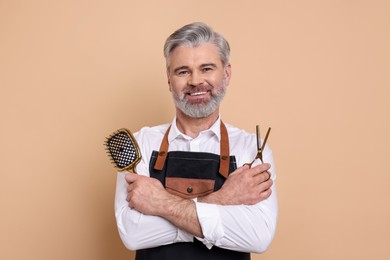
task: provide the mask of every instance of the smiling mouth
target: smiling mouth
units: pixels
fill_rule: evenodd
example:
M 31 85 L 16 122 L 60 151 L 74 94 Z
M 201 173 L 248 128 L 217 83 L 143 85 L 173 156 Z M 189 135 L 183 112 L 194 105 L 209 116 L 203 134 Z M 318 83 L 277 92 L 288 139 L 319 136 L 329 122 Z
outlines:
M 193 96 L 197 96 L 204 95 L 208 92 L 206 91 L 202 91 L 204 92 L 200 92 L 188 93 L 188 95 Z

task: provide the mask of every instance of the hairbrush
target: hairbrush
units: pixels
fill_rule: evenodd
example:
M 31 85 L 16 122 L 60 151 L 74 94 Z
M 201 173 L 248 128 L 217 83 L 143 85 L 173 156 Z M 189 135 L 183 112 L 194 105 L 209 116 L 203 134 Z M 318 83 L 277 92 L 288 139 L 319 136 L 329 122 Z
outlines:
M 131 132 L 127 129 L 123 128 L 118 130 L 106 138 L 105 144 L 107 152 L 112 162 L 119 171 L 128 171 L 136 174 L 135 168 L 141 159 L 141 155 L 138 144 Z

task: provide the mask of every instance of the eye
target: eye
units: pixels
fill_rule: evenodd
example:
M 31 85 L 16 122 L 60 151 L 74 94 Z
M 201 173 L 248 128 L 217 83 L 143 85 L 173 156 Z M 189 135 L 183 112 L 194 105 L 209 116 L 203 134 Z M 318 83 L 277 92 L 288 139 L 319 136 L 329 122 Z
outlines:
M 179 70 L 178 72 L 177 70 L 177 75 L 181 75 L 182 76 L 190 74 L 189 73 L 189 71 L 187 70 Z
M 202 70 L 203 72 L 207 72 L 213 70 L 213 67 L 203 67 Z

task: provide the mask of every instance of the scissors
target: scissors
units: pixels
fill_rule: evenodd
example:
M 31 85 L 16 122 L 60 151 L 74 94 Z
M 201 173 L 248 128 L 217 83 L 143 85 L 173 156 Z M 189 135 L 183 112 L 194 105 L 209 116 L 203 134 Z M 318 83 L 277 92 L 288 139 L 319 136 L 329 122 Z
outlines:
M 256 129 L 257 145 L 257 149 L 258 151 L 256 156 L 252 162 L 251 163 L 247 163 L 244 165 L 249 165 L 251 168 L 251 166 L 254 162 L 256 159 L 260 159 L 261 163 L 263 163 L 263 155 L 262 153 L 265 147 L 269 134 L 271 130 L 271 128 L 268 128 L 266 135 L 264 139 L 263 144 L 261 141 L 259 125 L 256 125 Z

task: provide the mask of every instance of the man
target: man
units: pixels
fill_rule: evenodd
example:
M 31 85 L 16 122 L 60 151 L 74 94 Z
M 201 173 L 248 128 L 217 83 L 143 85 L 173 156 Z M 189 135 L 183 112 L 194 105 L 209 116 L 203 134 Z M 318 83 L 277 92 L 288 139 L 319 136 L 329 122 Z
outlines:
M 277 218 L 277 202 L 272 152 L 267 146 L 263 153 L 264 165 L 256 161 L 251 168 L 248 164 L 255 158 L 257 151 L 255 135 L 223 123 L 219 114 L 219 106 L 229 84 L 231 73 L 229 58 L 230 49 L 227 41 L 219 34 L 203 23 L 193 23 L 180 28 L 166 40 L 164 51 L 166 60 L 168 83 L 176 108 L 176 115 L 171 124 L 143 128 L 134 135 L 140 146 L 142 158 L 136 169 L 138 175 L 119 173 L 115 201 L 115 212 L 120 235 L 125 245 L 131 250 L 137 250 L 135 259 L 250 259 L 250 252 L 260 253 L 266 250 L 274 236 Z

